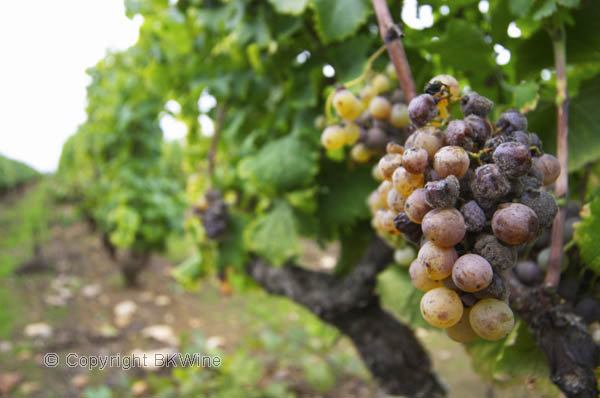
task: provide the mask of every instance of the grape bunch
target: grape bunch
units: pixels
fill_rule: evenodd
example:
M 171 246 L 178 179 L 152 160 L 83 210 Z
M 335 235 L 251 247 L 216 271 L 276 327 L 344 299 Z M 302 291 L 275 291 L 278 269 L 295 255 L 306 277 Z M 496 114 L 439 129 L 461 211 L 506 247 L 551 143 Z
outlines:
M 375 155 L 384 151 L 387 143 L 392 139 L 401 140 L 405 138 L 404 128 L 410 125 L 407 108 L 402 91 L 393 88 L 396 77 L 393 65 L 390 64 L 384 73 L 372 73 L 356 95 L 348 88 L 340 85 L 332 95 L 332 105 L 342 122 L 325 127 L 326 119 L 322 116 L 315 121 L 316 126 L 324 129 L 321 136 L 322 145 L 329 150 L 337 150 L 346 145 L 352 146 L 350 153 L 351 159 L 357 163 L 366 163 Z
M 214 240 L 219 239 L 226 229 L 228 221 L 228 215 L 227 206 L 223 200 L 222 193 L 218 190 L 208 190 L 203 201 L 195 206 L 194 209 L 195 214 L 201 217 L 202 223 L 207 237 Z
M 387 143 L 385 155 L 379 160 L 376 173 L 382 182 L 368 198 L 373 227 L 384 236 L 399 235 L 421 248 L 408 269 L 414 287 L 424 292 L 420 305 L 421 315 L 431 325 L 445 329 L 449 337 L 460 342 L 467 342 L 479 337 L 489 340 L 498 340 L 508 335 L 514 327 L 514 315 L 509 306 L 506 274 L 516 265 L 518 253 L 549 229 L 558 210 L 554 196 L 546 190 L 558 177 L 561 171 L 557 157 L 544 153 L 538 135 L 529 131 L 526 117 L 514 109 L 501 114 L 494 125 L 488 118 L 494 103 L 473 91 L 459 97 L 459 84 L 452 76 L 441 75 L 435 77 L 426 85 L 425 92 L 412 100 L 407 109 L 413 132 L 402 145 L 394 140 Z M 460 103 L 463 119 L 451 119 L 451 105 Z

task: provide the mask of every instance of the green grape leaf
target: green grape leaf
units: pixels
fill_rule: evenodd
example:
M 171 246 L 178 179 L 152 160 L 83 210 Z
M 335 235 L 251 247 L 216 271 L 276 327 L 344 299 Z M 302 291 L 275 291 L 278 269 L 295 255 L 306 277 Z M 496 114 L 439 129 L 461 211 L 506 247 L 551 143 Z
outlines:
M 511 12 L 515 15 L 521 17 L 525 16 L 528 13 L 532 6 L 534 1 L 532 0 L 510 0 L 509 3 L 509 7 Z
M 406 267 L 390 266 L 383 272 L 379 274 L 377 284 L 377 291 L 381 298 L 383 306 L 391 311 L 394 315 L 410 324 L 414 327 L 420 327 L 428 329 L 434 329 L 431 325 L 424 320 L 420 312 L 420 302 L 424 293 L 414 288 L 412 284 Z
M 229 207 L 227 227 L 223 235 L 219 238 L 217 268 L 222 269 L 231 268 L 238 271 L 243 271 L 247 261 L 248 257 L 244 244 L 243 233 L 248 223 L 248 217 L 244 214 Z
M 578 7 L 580 4 L 580 0 L 557 0 L 557 3 L 565 7 L 572 8 Z
M 554 13 L 556 11 L 557 7 L 556 0 L 547 0 L 534 12 L 533 17 L 534 20 L 539 20 L 548 17 Z
M 538 85 L 533 81 L 527 81 L 515 87 L 513 94 L 514 96 L 514 103 L 517 108 L 523 113 L 527 113 L 535 109 L 537 105 L 539 98 L 538 89 Z
M 271 194 L 288 191 L 304 187 L 311 182 L 318 170 L 318 153 L 305 142 L 294 136 L 287 136 L 268 143 L 254 156 L 249 157 L 241 161 L 238 166 L 238 172 L 241 178 L 247 178 L 256 185 L 258 189 Z
M 284 200 L 277 200 L 270 211 L 260 216 L 250 223 L 244 232 L 244 241 L 249 250 L 253 251 L 262 256 L 276 266 L 281 266 L 287 260 L 300 253 L 300 246 L 296 222 L 292 209 Z
M 335 275 L 345 274 L 352 269 L 353 266 L 361 256 L 368 245 L 373 236 L 364 232 L 370 228 L 369 223 L 365 221 L 356 226 L 343 229 L 340 232 L 340 236 L 341 252 L 337 263 L 334 270 Z
M 574 238 L 580 250 L 582 259 L 589 268 L 597 274 L 600 274 L 600 245 L 597 244 L 597 238 L 600 234 L 600 198 L 596 198 L 591 202 L 585 205 L 581 213 L 582 221 L 575 225 Z
M 271 3 L 277 12 L 284 14 L 298 15 L 303 13 L 308 3 L 308 0 L 269 0 L 269 3 Z
M 321 227 L 321 234 L 326 237 L 334 237 L 340 227 L 352 225 L 357 221 L 361 219 L 365 220 L 369 218 L 369 211 L 366 204 L 367 197 L 371 191 L 375 189 L 377 185 L 371 174 L 371 167 L 365 166 L 350 169 L 344 164 L 327 160 L 322 166 L 322 171 L 318 177 L 318 182 L 321 187 L 321 191 L 318 200 L 317 217 Z
M 371 11 L 369 3 L 365 0 L 346 0 L 342 1 L 336 0 L 310 0 L 315 11 L 315 27 L 319 35 L 325 44 L 335 41 L 341 40 L 353 34 L 366 20 Z
M 600 73 L 596 76 L 581 83 L 577 96 L 571 100 L 569 108 L 569 135 L 568 139 L 569 147 L 569 171 L 573 171 L 583 167 L 586 163 L 597 160 L 600 156 L 600 135 L 598 135 L 598 126 L 600 126 L 600 97 L 598 94 L 600 91 Z

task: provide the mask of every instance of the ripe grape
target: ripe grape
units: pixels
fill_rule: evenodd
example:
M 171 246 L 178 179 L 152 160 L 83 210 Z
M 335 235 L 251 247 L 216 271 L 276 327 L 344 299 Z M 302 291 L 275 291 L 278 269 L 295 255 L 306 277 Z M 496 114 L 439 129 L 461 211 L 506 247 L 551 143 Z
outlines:
M 535 213 L 538 219 L 541 228 L 547 228 L 551 226 L 558 211 L 558 207 L 554 198 L 552 195 L 545 191 L 533 190 L 528 190 L 519 198 L 519 202 L 531 208 Z
M 385 208 L 385 203 L 382 201 L 378 191 L 376 190 L 371 193 L 368 198 L 367 201 L 368 206 L 372 214 L 373 214 L 378 210 L 382 208 Z
M 495 150 L 493 154 L 493 159 L 496 164 L 504 174 L 511 178 L 519 177 L 525 175 L 530 170 L 532 163 L 529 148 L 522 144 L 517 142 L 507 142 L 499 145 Z
M 463 147 L 466 151 L 472 151 L 474 147 L 474 143 L 472 137 L 472 131 L 470 127 L 467 123 L 462 120 L 452 120 L 448 125 L 444 133 L 444 141 L 446 145 L 457 146 Z
M 500 131 L 506 134 L 517 130 L 526 131 L 528 126 L 527 118 L 523 115 L 517 110 L 509 110 L 501 114 L 496 124 L 496 128 Z
M 422 260 L 416 258 L 411 264 L 409 268 L 409 275 L 412 283 L 414 287 L 421 291 L 426 292 L 432 289 L 443 286 L 439 280 L 433 280 L 429 278 L 426 272 L 426 268 Z
M 369 107 L 369 111 L 375 118 L 382 119 L 387 119 L 391 112 L 391 104 L 387 98 L 379 96 L 375 96 L 370 102 Z
M 458 323 L 450 327 L 445 329 L 446 334 L 453 340 L 462 343 L 467 343 L 472 341 L 477 338 L 477 334 L 473 330 L 470 324 L 469 318 L 471 309 L 469 308 L 464 308 L 462 316 Z
M 475 92 L 470 92 L 462 97 L 461 102 L 461 108 L 462 112 L 465 117 L 472 115 L 478 116 L 482 118 L 486 118 L 492 108 L 494 104 L 492 101 L 487 98 L 482 96 Z
M 491 298 L 481 300 L 472 307 L 469 318 L 471 326 L 476 334 L 487 340 L 498 340 L 507 336 L 514 329 L 514 314 L 507 304 L 500 300 Z
M 424 172 L 428 164 L 428 154 L 425 149 L 413 147 L 406 150 L 403 155 L 402 164 L 407 171 L 414 174 L 420 174 Z
M 521 282 L 526 285 L 532 286 L 537 284 L 542 281 L 543 276 L 543 272 L 535 262 L 531 261 L 520 261 L 516 266 L 514 270 L 516 275 Z
M 483 211 L 475 201 L 471 200 L 463 205 L 460 210 L 463 217 L 465 221 L 466 227 L 468 232 L 479 232 L 483 230 L 485 226 L 486 221 L 486 217 Z
M 476 198 L 481 198 L 493 201 L 498 200 L 510 192 L 510 184 L 508 180 L 501 172 L 497 165 L 493 164 L 487 164 L 477 168 L 475 171 L 474 178 L 471 184 L 471 188 Z
M 476 254 L 465 254 L 457 259 L 452 270 L 452 279 L 456 286 L 463 291 L 468 292 L 475 292 L 484 289 L 491 283 L 493 275 L 492 267 L 486 259 Z
M 460 212 L 454 208 L 444 208 L 442 209 L 433 209 L 425 215 L 422 221 L 422 225 L 423 234 L 435 244 L 442 247 L 452 247 L 462 240 L 466 232 L 466 226 L 463 218 Z
M 374 76 L 371 82 L 372 86 L 373 86 L 378 94 L 380 94 L 389 91 L 392 87 L 392 82 L 389 77 L 384 74 L 380 73 Z
M 398 230 L 403 234 L 405 238 L 414 243 L 418 243 L 422 235 L 421 226 L 411 221 L 405 213 L 401 211 L 394 220 L 394 224 L 397 230 Z
M 440 129 L 431 126 L 427 126 L 417 130 L 407 139 L 405 144 L 406 148 L 421 148 L 426 150 L 430 159 L 433 159 L 434 155 L 443 145 L 442 132 Z
M 404 147 L 392 141 L 391 141 L 387 143 L 386 148 L 386 152 L 389 154 L 397 153 L 402 155 L 405 151 Z
M 350 153 L 351 159 L 356 162 L 359 163 L 363 163 L 368 162 L 372 155 L 372 151 L 363 144 L 361 143 L 357 143 L 359 144 L 354 145 Z
M 396 169 L 402 165 L 403 156 L 399 154 L 388 154 L 383 156 L 380 160 L 378 164 L 378 168 L 383 178 L 387 180 L 391 180 L 393 173 Z
M 408 107 L 404 104 L 400 103 L 396 103 L 392 106 L 389 117 L 389 121 L 391 125 L 397 128 L 402 128 L 406 127 L 410 125 L 410 120 L 408 114 Z
M 455 101 L 459 99 L 460 86 L 457 80 L 453 76 L 445 74 L 441 74 L 434 77 L 428 82 L 431 84 L 438 82 L 444 84 L 447 88 L 449 92 L 451 101 Z
M 393 188 L 388 192 L 387 201 L 387 205 L 390 209 L 396 211 L 397 213 L 405 211 L 404 210 L 406 202 L 406 198 L 400 194 Z
M 425 267 L 426 273 L 430 279 L 437 280 L 441 280 L 451 275 L 452 273 L 452 267 L 457 259 L 457 255 L 456 251 L 453 247 L 447 248 L 437 246 L 428 240 L 419 250 L 418 257 L 423 263 Z
M 408 265 L 416 259 L 416 252 L 414 248 L 407 244 L 404 248 L 398 249 L 394 251 L 394 262 L 401 265 Z
M 434 119 L 438 114 L 436 102 L 433 96 L 429 94 L 421 94 L 413 99 L 409 104 L 408 109 L 409 117 L 411 121 L 415 126 L 420 127 L 424 126 Z
M 469 167 L 469 157 L 466 151 L 462 147 L 456 146 L 448 146 L 440 148 L 434 156 L 433 166 L 438 175 L 444 178 L 450 175 L 453 175 L 459 178 L 466 173 Z
M 425 186 L 425 200 L 432 208 L 441 208 L 453 206 L 457 199 L 460 193 L 460 187 L 458 179 L 455 176 L 451 175 L 442 180 L 430 181 Z
M 553 183 L 559 176 L 561 171 L 560 164 L 557 158 L 552 155 L 545 154 L 538 158 L 534 158 L 534 163 L 536 167 L 540 172 L 542 176 L 543 185 L 549 185 Z
M 371 100 L 378 94 L 377 91 L 373 85 L 367 84 L 361 90 L 359 95 L 364 105 L 368 105 Z
M 492 218 L 492 229 L 495 236 L 500 240 L 511 245 L 518 245 L 532 240 L 537 235 L 539 223 L 538 219 L 534 211 L 527 206 L 517 203 L 504 203 L 499 206 Z
M 389 180 L 385 180 L 381 182 L 376 191 L 378 194 L 379 198 L 379 203 L 382 203 L 383 207 L 387 208 L 387 200 L 389 192 L 391 191 L 393 187 Z
M 397 235 L 401 232 L 397 230 L 395 226 L 394 221 L 396 217 L 396 212 L 389 210 L 385 210 L 380 217 L 381 222 L 380 223 L 382 231 L 390 234 Z
M 477 237 L 474 248 L 474 252 L 482 256 L 491 264 L 495 271 L 503 271 L 513 267 L 517 259 L 517 249 L 503 245 L 494 235 L 486 234 L 482 234 Z
M 394 172 L 392 176 L 393 185 L 396 190 L 402 195 L 407 197 L 416 189 L 423 187 L 424 183 L 424 178 L 423 174 L 414 174 L 410 173 L 403 167 L 398 167 Z
M 361 132 L 359 127 L 356 123 L 352 122 L 347 122 L 343 127 L 344 134 L 345 138 L 345 144 L 351 145 L 357 142 L 360 137 Z
M 448 328 L 458 323 L 462 316 L 463 312 L 463 305 L 459 296 L 455 291 L 442 287 L 437 287 L 425 293 L 421 300 L 420 307 L 422 316 L 427 322 L 436 327 L 443 328 Z
M 321 136 L 321 140 L 322 144 L 326 149 L 331 150 L 335 150 L 341 148 L 345 144 L 346 140 L 346 136 L 344 130 L 341 126 L 334 125 L 326 128 L 323 132 Z
M 425 188 L 420 188 L 415 190 L 410 194 L 406 200 L 405 207 L 405 211 L 408 217 L 414 222 L 420 224 L 424 216 L 432 209 L 426 201 L 425 198 Z
M 362 107 L 360 102 L 353 93 L 346 89 L 341 89 L 334 94 L 333 100 L 333 104 L 334 108 L 338 114 L 342 119 L 349 120 L 354 120 L 360 115 L 362 111 Z
M 394 64 L 390 62 L 386 67 L 386 69 L 385 71 L 387 75 L 390 79 L 395 80 L 397 79 L 397 75 Z

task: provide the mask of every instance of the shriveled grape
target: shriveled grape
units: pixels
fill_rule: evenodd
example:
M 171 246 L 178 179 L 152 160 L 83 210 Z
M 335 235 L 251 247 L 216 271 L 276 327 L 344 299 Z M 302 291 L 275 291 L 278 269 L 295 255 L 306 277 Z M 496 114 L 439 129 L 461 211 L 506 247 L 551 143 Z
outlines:
M 478 232 L 483 230 L 485 226 L 486 221 L 486 217 L 483 211 L 477 203 L 476 201 L 472 200 L 463 205 L 460 210 L 465 222 L 466 226 L 468 232 Z
M 415 126 L 420 127 L 424 126 L 431 121 L 438 115 L 438 111 L 435 100 L 433 96 L 429 94 L 421 94 L 413 99 L 409 104 L 408 109 L 409 117 L 411 121 Z
M 474 252 L 482 256 L 491 264 L 495 271 L 503 271 L 513 267 L 517 259 L 517 251 L 515 248 L 504 245 L 493 235 L 488 234 L 480 234 L 475 241 Z
M 473 133 L 469 125 L 465 121 L 456 119 L 450 122 L 444 132 L 444 141 L 446 145 L 457 146 L 463 147 L 466 151 L 472 151 L 475 145 L 472 137 Z
M 451 175 L 442 180 L 428 182 L 425 186 L 425 201 L 433 208 L 441 208 L 453 206 L 460 194 L 460 187 L 458 179 L 455 176 Z
M 497 129 L 504 133 L 510 133 L 517 130 L 526 131 L 528 126 L 527 118 L 523 115 L 517 110 L 509 110 L 501 114 L 496 124 Z
M 394 220 L 394 224 L 397 230 L 398 230 L 403 234 L 405 238 L 414 243 L 418 243 L 422 235 L 421 226 L 411 221 L 405 213 L 401 212 L 402 213 L 398 213 Z
M 519 177 L 525 175 L 530 170 L 532 163 L 529 148 L 522 144 L 517 142 L 507 142 L 499 145 L 495 150 L 493 154 L 493 158 L 495 163 L 505 175 L 511 178 Z

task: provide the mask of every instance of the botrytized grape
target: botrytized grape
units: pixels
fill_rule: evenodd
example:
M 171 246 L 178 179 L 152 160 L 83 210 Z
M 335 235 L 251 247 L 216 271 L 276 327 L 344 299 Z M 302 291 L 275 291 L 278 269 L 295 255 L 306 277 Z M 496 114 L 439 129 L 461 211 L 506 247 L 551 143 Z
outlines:
M 421 239 L 422 233 L 421 225 L 412 222 L 404 212 L 401 212 L 395 217 L 394 222 L 395 227 L 403 234 L 405 238 L 414 243 L 418 243 Z
M 392 141 L 391 141 L 387 143 L 386 148 L 386 152 L 389 154 L 401 154 L 401 155 L 405 152 L 405 148 L 402 146 Z
M 429 159 L 433 159 L 436 152 L 442 147 L 443 143 L 442 131 L 439 129 L 431 126 L 427 126 L 417 130 L 406 140 L 405 145 L 406 148 L 421 148 L 427 151 Z
M 493 275 L 492 267 L 486 259 L 476 254 L 465 254 L 457 259 L 452 270 L 452 279 L 456 286 L 463 291 L 468 292 L 475 292 L 484 289 L 491 283 Z
M 391 110 L 391 105 L 388 99 L 380 96 L 375 96 L 370 102 L 369 107 L 369 111 L 375 118 L 382 119 L 387 119 L 390 114 Z
M 504 245 L 493 235 L 489 234 L 480 234 L 476 239 L 474 250 L 475 253 L 480 255 L 486 259 L 492 266 L 496 272 L 504 271 L 514 266 L 517 260 L 517 251 L 515 248 Z
M 420 224 L 423 218 L 432 208 L 425 200 L 425 188 L 420 188 L 415 190 L 410 194 L 406 200 L 405 207 L 405 211 L 408 217 L 414 222 Z
M 441 208 L 453 206 L 458 198 L 460 193 L 460 185 L 458 180 L 453 174 L 444 179 L 435 181 L 428 182 L 425 186 L 425 201 L 433 208 Z
M 380 173 L 384 179 L 391 181 L 393 173 L 396 169 L 402 165 L 403 161 L 403 156 L 399 154 L 395 154 L 391 153 L 393 154 L 388 154 L 383 156 L 380 160 L 378 164 L 378 168 Z
M 421 291 L 426 292 L 432 289 L 443 286 L 439 280 L 433 280 L 429 278 L 426 272 L 426 268 L 422 260 L 416 258 L 411 264 L 409 268 L 409 275 L 412 283 L 414 287 Z
M 361 102 L 356 97 L 353 93 L 346 89 L 341 89 L 336 92 L 333 98 L 333 104 L 334 108 L 338 114 L 342 119 L 349 120 L 354 120 L 361 114 L 362 110 Z
M 475 333 L 470 325 L 470 321 L 469 319 L 471 308 L 464 308 L 462 316 L 458 323 L 450 327 L 445 329 L 446 334 L 453 340 L 462 343 L 467 343 L 472 341 L 477 338 L 477 334 Z
M 452 268 L 457 258 L 456 250 L 453 247 L 447 248 L 437 246 L 433 243 L 428 241 L 421 248 L 418 253 L 418 258 L 423 262 L 427 276 L 431 279 L 436 280 L 441 280 L 448 277 L 452 274 Z
M 409 104 L 408 109 L 409 118 L 415 126 L 420 127 L 427 125 L 430 121 L 434 120 L 438 113 L 436 102 L 433 96 L 429 94 L 421 94 L 413 99 Z
M 486 222 L 486 218 L 485 214 L 481 208 L 476 201 L 472 200 L 463 205 L 460 210 L 466 224 L 467 232 L 478 232 L 482 231 L 485 227 Z
M 445 74 L 441 74 L 434 77 L 430 79 L 429 84 L 437 84 L 441 83 L 447 91 L 449 95 L 451 101 L 458 101 L 460 92 L 460 87 L 458 81 L 453 76 Z
M 514 271 L 517 277 L 522 283 L 526 285 L 533 286 L 541 282 L 543 278 L 544 274 L 540 268 L 535 262 L 531 261 L 521 261 L 515 266 Z
M 491 126 L 486 119 L 473 114 L 466 117 L 464 121 L 469 127 L 471 129 L 472 135 L 474 142 L 481 146 L 483 146 L 491 134 Z
M 323 132 L 321 136 L 321 141 L 323 146 L 327 149 L 331 150 L 335 150 L 341 148 L 346 142 L 346 136 L 343 127 L 335 125 L 326 128 Z
M 478 299 L 482 299 L 493 298 L 505 301 L 508 297 L 508 292 L 507 285 L 501 273 L 494 272 L 491 283 L 485 288 L 481 290 L 474 292 L 474 296 Z
M 403 155 L 402 164 L 407 171 L 414 174 L 419 174 L 424 173 L 427 167 L 428 163 L 428 154 L 425 149 L 413 147 L 406 150 Z
M 463 218 L 460 212 L 454 208 L 444 208 L 442 209 L 433 209 L 424 216 L 421 226 L 424 234 L 430 241 L 439 246 L 444 247 L 452 247 L 462 240 L 466 232 L 466 226 Z
M 393 189 L 393 187 L 390 181 L 386 180 L 385 180 L 381 182 L 376 191 L 378 195 L 378 200 L 382 205 L 382 207 L 388 208 L 387 204 L 387 200 L 389 192 Z
M 507 336 L 514 329 L 514 314 L 508 305 L 501 300 L 493 299 L 484 299 L 475 304 L 471 309 L 469 318 L 471 327 L 477 335 L 487 340 L 498 340 Z
M 504 135 L 498 135 L 488 138 L 485 142 L 483 148 L 483 152 L 480 157 L 481 161 L 485 163 L 493 162 L 492 156 L 497 147 L 503 143 L 508 142 L 508 138 Z
M 518 142 L 507 142 L 499 145 L 495 150 L 493 154 L 493 159 L 495 163 L 505 175 L 511 178 L 515 178 L 525 175 L 530 170 L 532 163 L 531 158 L 531 154 L 528 147 Z
M 424 295 L 421 300 L 420 307 L 422 316 L 427 322 L 436 327 L 443 328 L 451 327 L 459 322 L 463 314 L 463 305 L 459 296 L 455 291 L 443 287 L 439 287 L 428 291 Z
M 547 228 L 551 226 L 558 211 L 558 207 L 554 198 L 552 195 L 545 191 L 535 190 L 528 190 L 519 198 L 519 202 L 527 206 L 533 210 L 537 217 L 541 228 Z
M 394 221 L 396 217 L 396 213 L 392 210 L 385 210 L 380 216 L 382 231 L 393 235 L 397 235 L 401 232 L 396 229 Z
M 470 92 L 462 97 L 461 102 L 461 108 L 462 112 L 465 117 L 472 115 L 478 116 L 485 119 L 493 107 L 494 103 L 487 98 L 482 96 L 475 92 Z
M 469 167 L 470 162 L 468 154 L 462 147 L 456 146 L 446 146 L 439 149 L 434 156 L 433 162 L 433 166 L 438 175 L 439 175 L 443 178 L 452 175 L 456 176 L 458 178 L 465 174 Z
M 508 180 L 501 172 L 498 166 L 494 164 L 486 164 L 479 167 L 475 170 L 474 178 L 471 184 L 471 189 L 476 198 L 481 198 L 493 201 L 498 200 L 510 192 L 510 184 Z
M 509 110 L 501 114 L 496 124 L 496 128 L 503 133 L 507 134 L 519 130 L 523 131 L 527 131 L 528 123 L 527 118 L 523 115 L 517 110 Z
M 387 201 L 387 206 L 392 210 L 398 213 L 404 211 L 405 206 L 406 202 L 406 198 L 399 193 L 393 188 L 388 192 Z
M 403 167 L 398 167 L 394 172 L 392 176 L 393 185 L 396 190 L 402 195 L 407 197 L 416 189 L 420 188 L 424 186 L 424 178 L 423 174 L 414 174 L 410 173 Z
M 545 154 L 538 158 L 534 158 L 534 163 L 536 167 L 540 172 L 542 176 L 543 181 L 543 185 L 549 185 L 553 183 L 559 176 L 561 171 L 560 164 L 557 158 L 552 155 Z
M 530 145 L 531 145 L 530 140 L 530 134 L 526 132 L 522 131 L 513 131 L 508 137 L 509 141 L 516 142 L 517 142 L 525 146 L 529 149 Z
M 517 245 L 525 243 L 533 239 L 538 232 L 539 224 L 538 219 L 534 211 L 529 207 L 519 203 L 504 203 L 499 206 L 492 219 L 492 229 L 495 236 L 503 242 L 512 245 Z
M 402 128 L 406 127 L 410 125 L 410 120 L 408 114 L 408 108 L 405 104 L 401 103 L 396 103 L 392 105 L 390 114 L 388 119 L 391 125 L 397 128 Z
M 474 145 L 475 145 L 472 137 L 473 135 L 472 131 L 470 127 L 465 121 L 456 119 L 450 122 L 444 132 L 444 144 L 454 146 L 459 146 L 463 148 L 468 151 L 473 151 Z

